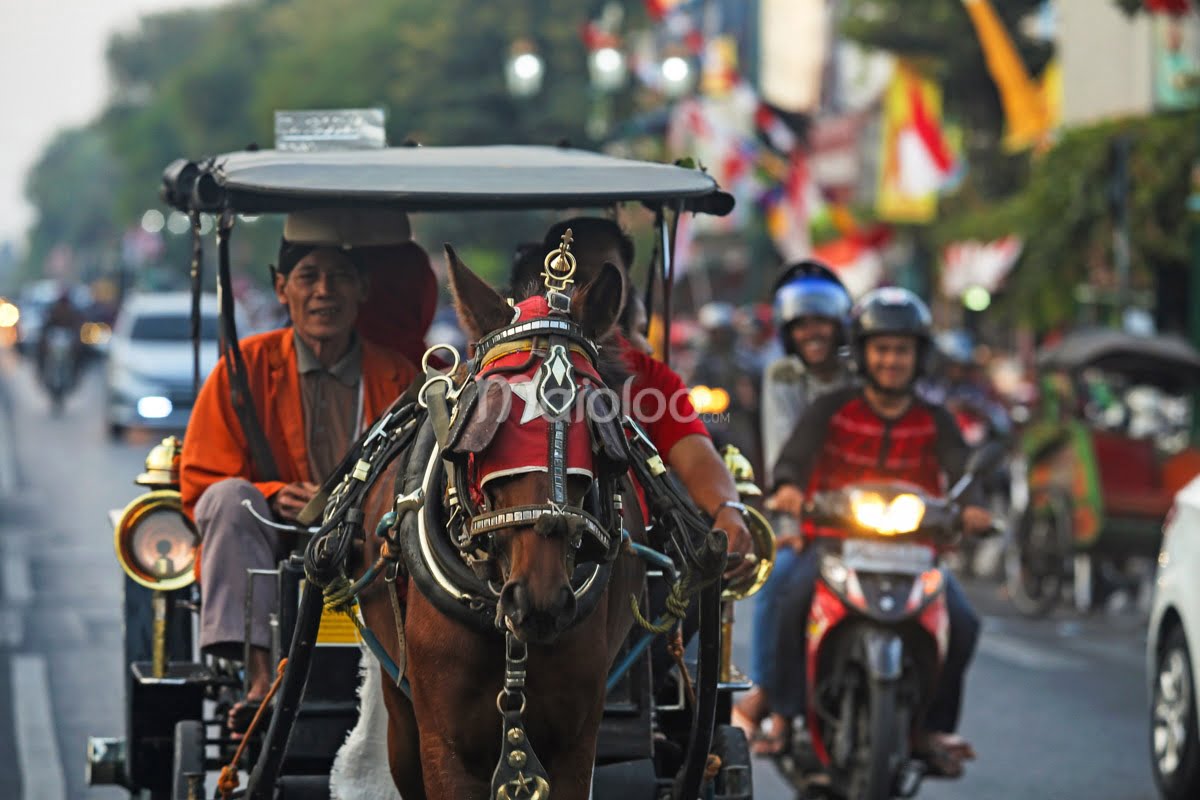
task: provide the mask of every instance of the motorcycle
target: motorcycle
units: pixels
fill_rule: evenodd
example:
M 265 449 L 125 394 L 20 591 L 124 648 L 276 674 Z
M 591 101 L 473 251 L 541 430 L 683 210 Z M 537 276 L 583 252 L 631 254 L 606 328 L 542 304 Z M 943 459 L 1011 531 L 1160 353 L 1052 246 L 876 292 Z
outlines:
M 66 396 L 75 384 L 77 334 L 64 327 L 55 326 L 43 331 L 46 338 L 44 356 L 40 374 L 41 381 L 50 398 L 52 414 L 57 415 L 61 413 Z
M 864 800 L 914 796 L 927 771 L 925 763 L 913 757 L 910 738 L 934 694 L 949 640 L 949 620 L 942 574 L 937 565 L 939 549 L 955 542 L 963 494 L 1003 459 L 1004 449 L 990 444 L 974 453 L 964 477 L 942 498 L 932 497 L 913 485 L 898 481 L 862 483 L 815 495 L 806 502 L 805 517 L 819 525 L 839 528 L 847 534 L 839 547 L 823 554 L 807 625 L 806 715 L 791 747 L 774 758 L 781 773 L 807 797 L 816 791 L 827 797 Z

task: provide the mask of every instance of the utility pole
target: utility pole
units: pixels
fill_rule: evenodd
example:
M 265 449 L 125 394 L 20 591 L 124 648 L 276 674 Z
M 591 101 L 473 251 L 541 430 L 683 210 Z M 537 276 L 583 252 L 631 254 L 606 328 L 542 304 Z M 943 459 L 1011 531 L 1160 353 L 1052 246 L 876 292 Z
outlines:
M 1115 316 L 1118 321 L 1123 321 L 1130 304 L 1131 261 L 1129 221 L 1129 162 L 1133 141 L 1128 135 L 1119 135 L 1110 142 L 1109 204 L 1113 220 L 1113 259 L 1116 281 Z

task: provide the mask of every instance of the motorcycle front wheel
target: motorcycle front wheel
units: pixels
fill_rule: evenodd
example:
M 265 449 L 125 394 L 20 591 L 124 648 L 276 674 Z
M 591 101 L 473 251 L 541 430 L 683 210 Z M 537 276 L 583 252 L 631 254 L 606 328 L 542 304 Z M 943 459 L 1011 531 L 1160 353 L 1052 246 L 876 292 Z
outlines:
M 856 729 L 854 757 L 851 764 L 848 785 L 848 797 L 866 800 L 888 800 L 893 797 L 893 788 L 896 775 L 905 758 L 902 748 L 903 735 L 898 705 L 898 684 L 893 681 L 869 680 L 860 692 L 854 718 Z

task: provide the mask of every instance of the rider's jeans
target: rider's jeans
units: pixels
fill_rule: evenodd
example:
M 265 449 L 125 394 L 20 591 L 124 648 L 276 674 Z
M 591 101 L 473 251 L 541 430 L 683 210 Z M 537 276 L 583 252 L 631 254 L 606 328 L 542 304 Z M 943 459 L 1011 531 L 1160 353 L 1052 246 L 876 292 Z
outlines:
M 775 560 L 770 576 L 755 597 L 753 617 L 753 633 L 750 668 L 752 680 L 766 691 L 768 686 L 775 686 L 778 682 L 775 675 L 779 630 L 779 609 L 785 593 L 784 588 L 792 579 L 792 573 L 796 570 L 801 554 L 789 547 L 781 547 L 776 552 Z
M 779 596 L 774 670 L 767 670 L 771 683 L 762 683 L 772 710 L 789 717 L 800 716 L 805 710 L 806 628 L 820 563 L 820 555 L 826 543 L 817 539 L 809 541 L 789 573 L 788 581 L 779 588 Z M 938 682 L 937 690 L 926 716 L 924 727 L 931 731 L 951 733 L 956 729 L 960 714 L 965 672 L 973 655 L 980 629 L 980 621 L 952 572 L 943 571 L 945 590 L 950 626 L 950 633 L 946 660 Z

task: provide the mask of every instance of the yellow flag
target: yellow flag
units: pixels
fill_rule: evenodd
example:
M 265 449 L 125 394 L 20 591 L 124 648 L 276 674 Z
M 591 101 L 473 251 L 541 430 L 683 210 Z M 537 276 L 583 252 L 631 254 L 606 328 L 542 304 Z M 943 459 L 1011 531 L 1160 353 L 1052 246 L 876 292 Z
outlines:
M 1008 127 L 1003 145 L 1010 151 L 1022 150 L 1038 144 L 1050 131 L 1051 121 L 1042 89 L 1028 74 L 1008 33 L 989 0 L 962 0 L 971 18 L 984 53 L 988 69 L 999 91 Z

